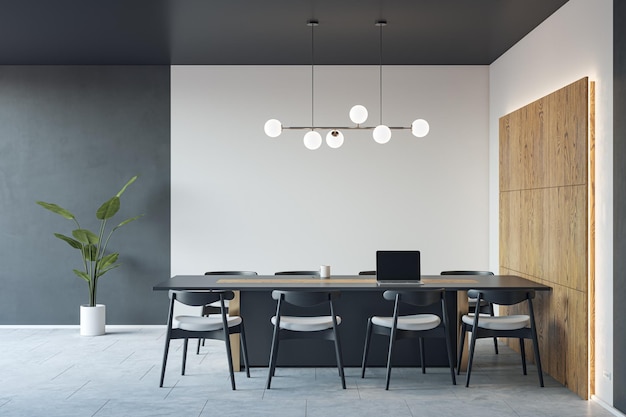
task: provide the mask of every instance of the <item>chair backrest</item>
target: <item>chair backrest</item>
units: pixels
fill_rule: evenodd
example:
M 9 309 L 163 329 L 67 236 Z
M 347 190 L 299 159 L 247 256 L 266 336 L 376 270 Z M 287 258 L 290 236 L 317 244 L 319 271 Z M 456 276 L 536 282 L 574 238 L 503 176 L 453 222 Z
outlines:
M 209 271 L 204 274 L 205 275 L 242 275 L 251 276 L 258 275 L 257 272 L 253 271 Z
M 220 291 L 216 292 L 200 291 L 196 292 L 192 291 L 170 291 L 169 294 L 170 298 L 186 305 L 193 306 L 201 306 L 220 301 L 220 299 L 227 300 L 232 300 L 235 294 L 231 291 Z
M 319 276 L 321 271 L 317 270 L 313 270 L 315 271 L 284 271 L 276 272 L 275 275 L 314 275 Z
M 400 302 L 420 307 L 427 306 L 440 302 L 443 298 L 445 293 L 444 289 L 430 289 L 426 290 L 406 291 L 388 290 L 383 293 L 383 297 L 387 300 L 392 301 L 396 300 L 397 295 Z
M 376 271 L 374 270 L 369 270 L 367 271 L 361 271 L 360 270 L 359 275 L 376 275 Z
M 274 290 L 272 293 L 272 299 L 279 300 L 301 307 L 310 307 L 331 301 L 340 297 L 340 291 L 317 291 L 313 292 L 307 291 L 284 291 Z
M 526 289 L 518 290 L 508 290 L 498 289 L 496 290 L 476 290 L 479 294 L 480 299 L 499 305 L 513 305 L 524 301 L 533 299 L 535 296 L 535 291 Z

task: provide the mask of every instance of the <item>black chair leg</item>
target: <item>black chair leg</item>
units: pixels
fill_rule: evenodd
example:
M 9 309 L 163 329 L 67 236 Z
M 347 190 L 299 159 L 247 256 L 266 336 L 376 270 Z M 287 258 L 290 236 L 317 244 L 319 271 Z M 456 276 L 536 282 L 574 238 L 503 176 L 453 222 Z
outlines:
M 246 371 L 246 375 L 249 379 L 250 375 L 250 371 L 248 363 L 248 359 L 247 346 L 245 335 L 245 332 L 243 322 L 240 325 L 240 341 L 242 352 L 242 354 Z
M 532 339 L 535 359 L 535 361 L 537 368 L 540 385 L 542 387 L 544 387 L 544 383 L 542 369 L 538 342 L 537 338 L 536 333 L 533 333 L 533 335 Z
M 466 387 L 469 387 L 472 366 L 475 347 L 476 339 L 476 333 L 472 331 L 472 335 L 469 348 L 468 366 L 467 370 L 466 379 Z
M 169 347 L 170 341 L 169 337 L 167 337 L 165 343 L 164 353 L 163 356 L 161 374 L 160 379 L 160 383 L 159 387 L 163 387 L 166 364 L 169 351 Z
M 196 352 L 197 356 L 199 354 L 200 350 L 201 341 L 204 339 L 198 339 L 197 347 Z
M 278 347 L 279 331 L 278 326 L 275 325 L 273 334 L 272 343 L 270 354 L 268 370 L 268 376 L 266 385 L 266 389 L 270 389 L 271 384 L 271 380 L 274 375 L 274 372 L 276 364 L 277 353 Z
M 363 355 L 362 361 L 361 378 L 364 378 L 366 366 L 367 361 L 368 357 L 370 341 L 371 341 L 372 325 L 371 318 L 368 319 L 368 320 L 365 339 Z
M 519 340 L 520 345 L 520 349 L 522 362 L 523 371 L 523 375 L 527 375 L 526 358 L 525 351 L 525 347 L 524 340 L 525 339 L 521 338 Z
M 450 370 L 453 385 L 456 385 L 456 379 L 454 369 L 454 357 L 452 349 L 452 343 L 450 339 L 449 333 L 447 328 L 445 329 L 446 335 L 446 345 Z
M 181 371 L 181 375 L 185 375 L 186 363 L 187 354 L 188 344 L 188 340 L 186 337 L 184 340 L 183 348 L 182 367 Z
M 280 344 L 280 334 L 279 336 L 276 343 L 276 347 L 274 352 L 273 363 L 274 364 L 272 368 L 272 377 L 274 377 L 276 372 L 277 362 L 277 357 Z
M 425 356 L 424 339 L 420 337 L 419 339 L 420 353 L 420 358 L 422 370 L 423 375 L 424 374 L 426 373 L 425 360 Z
M 386 385 L 385 390 L 389 389 L 391 371 L 392 363 L 391 363 L 394 344 L 396 333 L 396 329 L 391 329 L 389 346 L 388 353 L 388 357 L 386 375 Z
M 495 316 L 494 307 L 493 303 L 489 303 L 489 312 L 490 316 L 494 317 Z M 495 337 L 493 338 L 494 344 L 494 348 L 495 354 L 499 354 L 497 337 Z
M 230 339 L 230 333 L 228 328 L 224 328 L 224 338 L 226 350 L 227 357 L 232 390 L 236 390 L 234 374 L 232 355 Z
M 343 361 L 342 356 L 341 345 L 339 335 L 336 330 L 334 333 L 334 340 L 336 355 L 337 365 L 343 389 L 346 389 L 345 376 L 343 366 Z
M 465 325 L 464 322 L 461 326 L 460 336 L 459 337 L 460 341 L 458 354 L 457 369 L 457 375 L 460 375 L 462 359 L 463 352 L 466 335 L 467 334 Z

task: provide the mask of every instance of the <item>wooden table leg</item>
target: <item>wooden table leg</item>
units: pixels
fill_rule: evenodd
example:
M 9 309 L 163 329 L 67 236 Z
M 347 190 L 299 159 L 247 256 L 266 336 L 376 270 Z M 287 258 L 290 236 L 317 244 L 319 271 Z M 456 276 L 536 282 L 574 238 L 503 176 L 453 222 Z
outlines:
M 233 368 L 235 372 L 241 371 L 240 350 L 240 338 L 239 334 L 231 334 L 230 337 L 231 349 L 231 353 L 233 361 Z M 238 316 L 240 313 L 240 291 L 233 291 L 235 295 L 233 299 L 229 301 L 229 306 L 228 308 L 230 316 Z
M 468 313 L 469 309 L 467 291 L 458 290 L 457 293 L 457 313 L 456 324 L 457 334 L 459 334 L 459 337 L 457 346 L 455 350 L 458 356 L 458 345 L 460 343 L 461 337 L 466 337 L 466 335 L 460 333 L 462 316 Z M 464 345 L 463 353 L 461 363 L 457 364 L 459 371 L 466 371 L 468 362 L 468 340 Z

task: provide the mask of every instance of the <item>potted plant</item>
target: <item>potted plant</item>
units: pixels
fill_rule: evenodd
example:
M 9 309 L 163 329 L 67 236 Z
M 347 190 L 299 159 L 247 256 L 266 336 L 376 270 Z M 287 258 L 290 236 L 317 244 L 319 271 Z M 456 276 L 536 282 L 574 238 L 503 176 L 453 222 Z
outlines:
M 104 304 L 96 304 L 97 286 L 99 278 L 109 271 L 119 266 L 118 260 L 119 254 L 114 252 L 107 253 L 107 247 L 112 234 L 121 227 L 141 217 L 137 216 L 124 220 L 107 232 L 107 221 L 117 213 L 120 207 L 120 197 L 125 191 L 138 177 L 134 176 L 125 184 L 119 192 L 101 205 L 96 212 L 96 218 L 100 222 L 97 234 L 82 227 L 74 215 L 69 211 L 55 204 L 41 201 L 36 201 L 39 205 L 48 210 L 74 222 L 78 227 L 71 232 L 72 237 L 57 233 L 53 233 L 56 237 L 66 242 L 73 248 L 79 251 L 83 264 L 83 269 L 73 269 L 74 274 L 88 283 L 89 303 L 80 307 L 80 334 L 86 336 L 100 335 L 105 333 L 105 318 L 106 312 Z

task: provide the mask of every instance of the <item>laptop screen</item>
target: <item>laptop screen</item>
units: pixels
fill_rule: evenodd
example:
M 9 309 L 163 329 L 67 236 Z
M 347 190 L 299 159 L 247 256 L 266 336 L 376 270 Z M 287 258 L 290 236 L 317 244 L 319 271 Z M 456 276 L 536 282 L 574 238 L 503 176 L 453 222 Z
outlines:
M 381 250 L 376 252 L 376 267 L 377 281 L 381 282 L 392 281 L 400 282 L 405 281 L 420 281 L 421 275 L 420 251 L 395 251 Z

